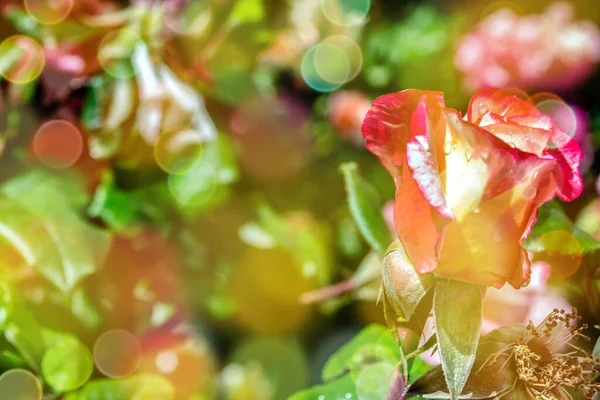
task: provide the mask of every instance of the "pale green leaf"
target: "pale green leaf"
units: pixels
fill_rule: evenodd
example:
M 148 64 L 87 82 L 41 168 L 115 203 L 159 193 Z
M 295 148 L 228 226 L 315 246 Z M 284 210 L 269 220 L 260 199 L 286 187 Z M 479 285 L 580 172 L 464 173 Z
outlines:
M 322 371 L 322 377 L 323 381 L 327 382 L 348 372 L 351 365 L 356 364 L 357 355 L 364 354 L 363 350 L 368 346 L 376 345 L 387 351 L 397 360 L 399 357 L 398 347 L 389 330 L 380 325 L 372 324 L 365 328 L 355 337 L 343 346 L 329 358 Z
M 110 235 L 81 219 L 79 208 L 83 206 L 87 199 L 82 187 L 69 177 L 58 177 L 39 171 L 35 171 L 7 182 L 0 187 L 0 213 L 3 217 L 0 223 L 0 235 L 19 251 L 25 261 L 62 291 L 68 292 L 85 277 L 94 273 L 104 261 L 110 245 Z
M 516 324 L 499 328 L 483 336 L 479 342 L 472 371 L 461 393 L 457 398 L 462 399 L 491 399 L 501 395 L 503 398 L 524 399 L 528 396 L 522 396 L 515 384 L 517 378 L 515 369 L 504 364 L 512 354 L 505 346 L 510 343 L 515 344 L 520 342 L 526 333 L 525 324 Z M 406 394 L 406 399 L 416 397 L 430 399 L 451 399 L 441 366 L 437 366 L 425 373 L 410 386 Z M 498 360 L 494 363 L 489 363 L 490 357 L 494 354 L 498 354 Z
M 39 370 L 47 350 L 62 340 L 67 340 L 76 339 L 71 335 L 55 331 L 42 327 L 38 323 L 21 303 L 14 304 L 14 312 L 12 312 L 4 330 L 4 334 L 6 338 L 18 351 L 21 357 L 34 369 Z
M 357 163 L 351 163 L 341 164 L 340 169 L 344 177 L 347 194 L 349 208 L 352 216 L 359 230 L 372 249 L 382 256 L 391 241 L 391 235 L 383 217 L 382 212 L 383 203 L 375 187 L 374 187 L 359 174 Z
M 391 304 L 396 312 L 405 320 L 409 320 L 418 304 L 433 286 L 435 280 L 432 274 L 418 274 L 415 270 L 405 251 L 399 242 L 395 242 L 388 251 L 383 261 L 382 281 L 388 300 Z
M 482 322 L 484 289 L 483 287 L 453 280 L 438 278 L 436 282 L 434 298 L 434 316 L 440 356 L 446 382 L 451 395 L 455 397 L 461 394 L 472 368 L 480 335 Z
M 20 310 L 18 313 L 13 313 L 4 330 L 4 334 L 8 342 L 12 344 L 18 351 L 22 358 L 33 368 L 39 369 L 44 354 L 46 350 L 42 333 L 41 328 L 28 312 Z

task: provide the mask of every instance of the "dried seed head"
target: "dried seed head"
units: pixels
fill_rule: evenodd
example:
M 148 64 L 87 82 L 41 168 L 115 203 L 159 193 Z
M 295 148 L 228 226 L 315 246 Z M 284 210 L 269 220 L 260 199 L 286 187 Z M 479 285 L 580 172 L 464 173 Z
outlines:
M 531 322 L 528 326 L 522 342 L 515 344 L 511 353 L 514 357 L 518 378 L 524 385 L 529 394 L 535 399 L 547 400 L 561 398 L 560 394 L 565 393 L 565 387 L 570 387 L 581 391 L 585 397 L 591 399 L 596 392 L 600 391 L 600 384 L 590 382 L 600 371 L 600 359 L 575 346 L 570 342 L 578 338 L 590 339 L 581 333 L 588 325 L 577 326 L 581 319 L 575 308 L 570 312 L 555 309 L 541 324 L 535 328 Z M 568 353 L 559 353 L 565 348 L 571 348 Z

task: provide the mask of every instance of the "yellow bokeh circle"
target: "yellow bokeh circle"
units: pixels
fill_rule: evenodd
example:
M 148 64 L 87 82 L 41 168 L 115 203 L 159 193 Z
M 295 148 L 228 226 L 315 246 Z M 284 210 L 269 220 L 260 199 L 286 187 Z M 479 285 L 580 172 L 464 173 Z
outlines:
M 163 170 L 169 173 L 177 175 L 183 174 L 189 171 L 199 162 L 203 149 L 203 141 L 201 136 L 196 130 L 190 129 L 184 129 L 179 131 L 166 132 L 160 135 L 154 148 L 154 156 L 157 163 Z
M 0 72 L 3 78 L 12 83 L 17 84 L 25 84 L 31 82 L 39 77 L 45 65 L 45 57 L 43 49 L 39 43 L 30 37 L 23 35 L 14 35 L 4 40 L 0 45 L 0 54 L 4 55 L 2 60 L 0 60 Z
M 66 19 L 72 10 L 74 4 L 74 0 L 24 0 L 24 7 L 28 14 L 34 19 L 41 24 L 50 25 L 58 24 Z

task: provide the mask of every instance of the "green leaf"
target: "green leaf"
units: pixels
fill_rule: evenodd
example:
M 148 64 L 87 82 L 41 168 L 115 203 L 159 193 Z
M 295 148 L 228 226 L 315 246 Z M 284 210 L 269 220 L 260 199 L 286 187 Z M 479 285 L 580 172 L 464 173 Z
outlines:
M 358 398 L 356 391 L 355 385 L 352 379 L 349 375 L 345 376 L 332 382 L 322 385 L 315 386 L 292 395 L 288 400 L 313 400 L 322 398 L 329 400 L 345 400 Z
M 376 302 L 380 294 L 382 270 L 381 265 L 382 264 L 381 259 L 376 253 L 370 251 L 363 259 L 350 279 L 352 283 L 354 294 L 353 298 L 358 299 Z
M 343 218 L 340 222 L 337 230 L 338 234 L 338 244 L 341 251 L 346 257 L 353 258 L 357 258 L 361 254 L 363 245 L 360 234 L 353 219 L 349 216 Z
M 138 215 L 139 204 L 134 194 L 118 190 L 115 186 L 114 181 L 114 177 L 112 173 L 108 173 L 103 176 L 102 182 L 95 191 L 93 199 L 87 211 L 89 216 L 93 218 L 99 218 L 113 230 L 119 232 L 123 231 L 130 227 Z
M 484 287 L 437 277 L 434 298 L 434 318 L 442 367 L 447 385 L 452 396 L 460 395 L 471 371 L 475 359 L 475 355 L 480 335 L 482 322 Z
M 21 369 L 26 367 L 26 362 L 17 354 L 13 352 L 6 350 L 0 351 L 0 371 L 6 371 L 12 369 Z
M 40 326 L 27 310 L 22 303 L 17 303 L 4 330 L 4 334 L 8 342 L 12 344 L 18 351 L 21 357 L 34 369 L 39 371 L 45 354 L 48 349 L 60 341 L 65 340 L 76 339 L 71 335 L 51 330 Z
M 397 373 L 394 364 L 383 362 L 379 362 L 367 366 L 362 370 L 355 380 L 356 390 L 359 399 L 372 400 L 382 400 L 386 399 L 391 383 L 396 381 Z
M 326 364 L 322 372 L 322 378 L 325 384 L 302 391 L 292 396 L 289 400 L 311 400 L 323 398 L 329 400 L 344 400 L 358 398 L 368 400 L 383 400 L 387 398 L 388 391 L 391 386 L 397 389 L 398 375 L 396 366 L 401 358 L 399 348 L 390 331 L 380 325 L 373 324 L 365 328 L 354 338 L 332 355 Z
M 79 400 L 173 400 L 175 397 L 175 388 L 171 382 L 162 376 L 154 374 L 141 374 L 125 379 L 106 379 L 91 381 L 86 384 L 82 389 L 79 396 Z
M 91 78 L 88 84 L 89 85 L 89 89 L 83 105 L 81 117 L 81 122 L 84 128 L 91 131 L 99 130 L 102 127 L 104 115 L 104 102 L 107 95 L 106 90 L 108 83 L 104 75 L 99 75 Z
M 510 347 L 507 351 L 506 344 L 518 344 L 525 335 L 526 327 L 521 323 L 502 327 L 491 332 L 482 337 L 477 348 L 476 356 L 472 371 L 460 396 L 456 396 L 460 399 L 490 399 L 500 395 L 516 394 L 515 399 L 526 399 L 527 395 L 518 396 L 519 392 L 514 390 L 517 378 L 516 371 L 505 363 L 511 355 Z M 452 399 L 443 376 L 444 374 L 441 366 L 437 366 L 424 374 L 411 385 L 407 391 L 406 398 L 414 397 L 436 399 Z M 495 352 L 498 356 L 498 361 L 490 364 L 490 358 Z
M 536 256 L 540 257 L 556 255 L 571 256 L 592 255 L 600 249 L 600 242 L 572 222 L 566 215 L 559 204 L 555 202 L 551 202 L 544 205 L 539 209 L 538 218 L 529 237 L 524 241 L 524 246 L 529 252 L 538 253 Z
M 322 381 L 327 382 L 341 376 L 349 371 L 351 367 L 355 366 L 357 360 L 363 354 L 367 352 L 372 354 L 373 346 L 378 346 L 381 356 L 385 353 L 390 354 L 397 361 L 400 356 L 397 345 L 389 330 L 380 325 L 372 324 L 365 328 L 354 338 L 343 346 L 329 358 L 322 371 Z
M 39 171 L 35 171 L 4 183 L 0 188 L 0 213 L 3 217 L 0 223 L 0 234 L 18 250 L 26 262 L 63 292 L 68 292 L 85 277 L 95 272 L 105 259 L 110 245 L 110 235 L 84 221 L 79 215 L 79 208 L 85 204 L 87 197 L 81 186 L 67 177 L 58 177 Z
M 41 328 L 29 313 L 20 311 L 14 314 L 6 325 L 4 332 L 6 339 L 15 347 L 26 362 L 38 370 L 46 348 L 44 344 Z
M 91 354 L 87 347 L 73 337 L 67 336 L 57 342 L 46 351 L 42 360 L 41 367 L 45 381 L 54 389 L 59 392 L 67 392 L 78 388 L 84 384 L 90 377 L 94 368 L 94 362 Z
M 413 364 L 409 376 L 409 383 L 415 381 L 433 368 L 433 366 L 429 364 L 424 361 L 419 357 L 415 357 L 413 360 Z
M 396 312 L 405 320 L 409 320 L 419 303 L 433 286 L 435 281 L 433 274 L 418 274 L 414 268 L 402 246 L 399 242 L 395 242 L 390 247 L 383 261 L 383 266 L 382 277 L 383 287 L 386 292 L 387 298 Z
M 359 174 L 357 163 L 351 163 L 341 164 L 340 169 L 344 177 L 348 200 L 349 209 L 359 230 L 372 249 L 382 256 L 391 241 L 391 236 L 382 214 L 383 203 L 375 187 L 374 187 Z

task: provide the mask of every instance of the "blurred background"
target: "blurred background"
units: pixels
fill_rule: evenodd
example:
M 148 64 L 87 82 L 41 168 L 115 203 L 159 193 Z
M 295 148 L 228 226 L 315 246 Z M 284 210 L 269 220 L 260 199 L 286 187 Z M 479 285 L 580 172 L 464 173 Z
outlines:
M 371 191 L 372 211 L 389 221 L 395 186 L 376 158 L 364 148 L 360 125 L 375 97 L 409 88 L 444 91 L 446 105 L 464 112 L 474 91 L 496 86 L 532 103 L 551 117 L 584 148 L 584 195 L 563 209 L 575 227 L 552 239 L 571 244 L 568 254 L 546 254 L 534 263 L 534 283 L 520 292 L 490 289 L 485 316 L 488 327 L 542 318 L 555 307 L 577 306 L 591 326 L 600 322 L 596 248 L 589 251 L 583 236 L 600 238 L 600 157 L 595 157 L 600 145 L 600 4 L 597 0 L 564 2 L 528 1 L 242 0 L 28 0 L 2 2 L 0 29 L 0 373 L 2 399 L 178 399 L 280 400 L 319 382 L 324 363 L 339 347 L 371 322 L 385 324 L 382 305 L 376 305 L 380 282 L 380 260 L 352 218 L 346 193 L 358 170 Z M 385 392 L 364 389 L 360 399 L 385 399 Z M 424 369 L 435 360 L 423 358 Z

